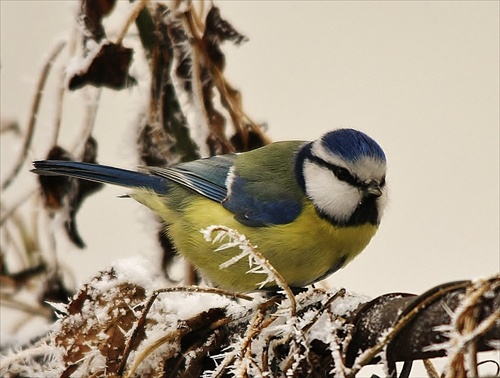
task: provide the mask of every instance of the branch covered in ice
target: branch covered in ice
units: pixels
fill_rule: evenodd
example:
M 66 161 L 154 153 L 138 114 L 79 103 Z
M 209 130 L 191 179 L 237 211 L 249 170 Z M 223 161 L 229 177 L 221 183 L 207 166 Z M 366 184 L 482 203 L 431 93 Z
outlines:
M 290 303 L 281 294 L 271 298 L 256 294 L 252 297 L 213 288 L 185 287 L 157 288 L 166 282 L 156 273 L 152 273 L 147 261 L 134 259 L 122 262 L 98 275 L 75 295 L 49 333 L 21 348 L 5 353 L 0 366 L 0 375 L 13 374 L 24 376 L 96 376 L 135 377 L 178 377 L 188 376 L 221 377 L 229 374 L 252 377 L 270 376 L 318 377 L 327 373 L 337 377 L 356 377 L 363 366 L 384 362 L 390 375 L 395 376 L 395 362 L 448 356 L 447 374 L 462 373 L 464 378 L 473 368 L 464 361 L 476 361 L 476 352 L 498 349 L 500 293 L 500 276 L 474 282 L 466 281 L 440 285 L 419 296 L 399 293 L 383 295 L 370 301 L 365 297 L 348 293 L 344 289 L 334 292 L 311 288 L 295 296 L 297 314 L 291 315 L 289 309 Z

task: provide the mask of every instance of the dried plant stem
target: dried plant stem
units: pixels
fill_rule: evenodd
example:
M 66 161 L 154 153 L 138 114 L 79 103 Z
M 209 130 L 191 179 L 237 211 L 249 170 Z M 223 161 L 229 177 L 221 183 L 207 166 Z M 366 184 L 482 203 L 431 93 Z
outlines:
M 212 377 L 213 378 L 218 378 L 222 377 L 225 371 L 225 369 L 229 367 L 233 362 L 236 357 L 234 352 L 226 356 L 223 361 L 219 364 L 218 363 L 217 369 L 213 372 Z
M 241 99 L 236 100 L 234 95 L 229 92 L 234 92 L 234 91 L 227 81 L 223 75 L 222 71 L 211 62 L 208 58 L 208 56 L 204 50 L 205 58 L 209 62 L 213 76 L 215 85 L 219 91 L 224 97 L 227 101 L 229 106 L 229 110 L 232 117 L 237 116 L 237 118 L 241 118 L 246 120 L 250 125 L 255 133 L 267 144 L 271 143 L 271 140 L 269 138 L 261 129 L 246 113 L 242 108 L 241 103 Z M 245 132 L 244 130 L 240 129 L 239 132 Z M 234 126 L 238 127 L 237 125 Z
M 40 249 L 38 242 L 36 230 L 33 234 L 28 232 L 25 219 L 20 216 L 17 212 L 13 211 L 8 218 L 17 232 L 17 237 L 13 236 L 8 227 L 3 227 L 2 230 L 4 233 L 5 240 L 4 241 L 6 245 L 10 243 L 13 249 L 22 261 L 24 267 L 29 267 L 38 263 L 38 259 L 34 260 L 33 256 L 39 253 Z
M 271 333 L 266 339 L 265 343 L 266 347 L 264 348 L 263 349 L 261 357 L 262 365 L 262 370 L 264 371 L 268 371 L 269 369 L 269 350 L 271 345 L 271 341 L 277 337 Z M 277 316 L 273 316 L 269 318 L 263 323 L 263 324 L 261 328 L 264 329 L 270 326 L 278 317 Z
M 121 44 L 131 24 L 135 21 L 139 14 L 142 10 L 147 4 L 149 0 L 140 0 L 136 5 L 133 10 L 132 12 L 127 19 L 126 22 L 117 38 L 116 43 L 117 45 Z
M 460 371 L 465 369 L 465 359 L 463 354 L 468 350 L 467 356 L 469 361 L 468 366 L 471 376 L 478 376 L 477 365 L 477 348 L 475 342 L 476 339 L 489 330 L 500 317 L 500 309 L 494 312 L 479 324 L 477 324 L 477 304 L 481 297 L 488 291 L 493 289 L 495 281 L 489 280 L 482 280 L 477 282 L 471 287 L 467 289 L 466 294 L 461 306 L 457 310 L 456 314 L 453 316 L 452 327 L 454 328 L 451 339 L 453 354 L 449 356 L 449 366 L 445 369 L 447 377 L 454 377 Z
M 152 353 L 162 345 L 166 343 L 171 343 L 181 338 L 182 336 L 180 328 L 173 331 L 163 336 L 146 347 L 148 348 L 141 352 L 134 362 L 132 366 L 123 376 L 125 378 L 130 378 L 144 359 Z M 171 357 L 170 355 L 165 355 L 164 358 L 165 360 Z M 175 353 L 178 351 L 173 351 L 171 352 Z
M 429 378 L 439 378 L 440 376 L 433 364 L 431 360 L 427 359 L 423 359 L 423 364 L 427 373 Z
M 83 123 L 83 128 L 80 134 L 75 141 L 71 150 L 75 156 L 79 159 L 83 158 L 84 151 L 86 142 L 92 133 L 95 123 L 100 97 L 102 93 L 102 88 L 88 88 L 86 93 L 90 97 L 87 101 L 85 115 Z
M 196 2 L 199 4 L 199 8 L 197 12 L 195 9 L 192 1 L 190 1 L 189 9 L 189 13 L 190 13 L 193 19 L 194 24 L 199 32 L 203 33 L 205 26 L 204 22 L 202 18 L 205 12 L 204 7 L 205 9 L 205 0 L 203 0 Z M 177 9 L 182 3 L 182 1 L 178 1 L 176 5 Z M 212 7 L 213 5 L 213 1 L 211 1 Z
M 242 342 L 240 350 L 239 357 L 237 361 L 238 365 L 235 370 L 237 376 L 248 376 L 246 363 L 251 355 L 251 350 L 252 338 L 260 332 L 260 324 L 264 318 L 264 314 L 261 311 L 257 312 L 247 328 L 247 332 Z
M 189 11 L 184 13 L 184 19 L 193 37 L 194 43 L 197 48 L 192 50 L 199 51 L 202 55 L 203 60 L 206 64 L 213 78 L 215 86 L 219 92 L 221 97 L 225 99 L 227 106 L 226 108 L 230 115 L 237 133 L 243 136 L 246 141 L 247 130 L 243 129 L 237 120 L 242 119 L 246 120 L 253 130 L 261 139 L 264 143 L 269 144 L 271 141 L 260 128 L 243 110 L 241 104 L 241 98 L 234 95 L 235 91 L 227 81 L 224 76 L 221 70 L 213 63 L 205 49 L 204 45 L 198 31 L 197 24 L 198 26 L 197 16 L 191 6 Z M 198 59 L 193 59 L 193 73 L 200 60 L 198 56 Z M 194 78 L 200 78 L 197 75 L 193 75 Z
M 4 294 L 0 292 L 0 299 L 1 305 L 9 308 L 19 310 L 32 315 L 42 317 L 48 319 L 50 319 L 53 313 L 53 311 L 45 307 L 29 305 L 20 301 L 14 299 L 9 295 Z
M 246 334 L 243 339 L 241 346 L 238 360 L 240 365 L 240 371 L 244 371 L 246 367 L 244 362 L 248 357 L 252 355 L 251 350 L 252 339 L 262 331 L 262 325 L 264 321 L 265 317 L 265 308 L 259 307 L 253 318 L 249 324 L 247 328 Z
M 470 375 L 474 377 L 479 377 L 477 366 L 477 345 L 474 338 L 467 348 L 467 354 L 468 366 L 470 370 Z M 472 316 L 468 316 L 464 321 L 464 327 L 463 332 L 469 334 L 473 333 L 477 325 L 476 317 L 477 315 L 477 307 L 472 309 Z
M 240 344 L 239 350 L 239 356 L 238 360 L 240 364 L 239 376 L 248 376 L 245 365 L 243 367 L 243 361 L 251 355 L 251 342 L 252 338 L 260 333 L 264 329 L 270 326 L 278 317 L 273 316 L 269 318 L 265 319 L 265 311 L 276 302 L 273 298 L 259 305 L 252 319 L 246 328 L 245 334 Z M 212 376 L 212 378 L 217 378 L 223 376 L 226 370 L 234 361 L 237 355 L 235 351 L 227 355 L 224 359 L 217 367 Z M 258 368 L 261 372 L 265 372 L 268 370 L 265 364 L 263 364 L 263 369 Z M 252 357 L 252 363 L 257 367 L 259 366 Z
M 21 198 L 17 200 L 17 202 L 12 205 L 9 209 L 5 210 L 3 204 L 0 203 L 0 209 L 3 209 L 2 214 L 0 218 L 0 226 L 2 226 L 7 219 L 12 216 L 12 214 L 32 196 L 37 192 L 37 189 L 32 189 L 21 197 Z
M 163 345 L 168 344 L 170 345 L 178 340 L 181 340 L 181 338 L 193 330 L 189 327 L 180 327 L 163 336 L 146 347 L 140 354 L 134 362 L 132 366 L 128 372 L 124 376 L 124 378 L 128 378 L 132 376 L 140 364 L 151 354 L 157 349 Z M 226 317 L 213 323 L 208 327 L 210 330 L 214 330 L 223 326 L 231 322 L 233 319 Z M 175 348 L 173 351 L 163 356 L 164 360 L 168 360 L 172 355 L 178 352 Z
M 450 366 L 456 366 L 463 358 L 462 350 L 468 347 L 472 343 L 479 337 L 483 335 L 490 330 L 493 325 L 500 319 L 500 309 L 491 314 L 478 325 L 469 333 L 462 339 L 460 344 L 461 348 L 460 347 L 453 357 L 452 355 Z M 445 377 L 451 377 L 455 376 L 454 374 L 449 372 Z
M 336 299 L 340 297 L 344 297 L 346 293 L 346 288 L 342 288 L 339 290 L 333 295 L 322 305 L 322 309 L 318 310 L 314 316 L 302 329 L 303 332 L 307 332 L 319 319 L 322 315 L 323 314 L 323 310 L 329 307 Z
M 66 90 L 64 82 L 66 75 L 65 70 L 61 70 L 59 77 L 59 85 L 57 95 L 57 99 L 55 102 L 56 109 L 55 112 L 54 129 L 54 133 L 51 145 L 55 147 L 58 143 L 61 126 L 62 120 L 63 105 L 64 101 L 64 97 Z
M 61 69 L 59 76 L 59 85 L 55 111 L 56 117 L 54 123 L 54 132 L 52 144 L 53 146 L 58 145 L 60 130 L 62 122 L 62 114 L 63 110 L 64 98 L 66 91 L 65 81 L 66 79 L 66 69 Z M 68 41 L 67 52 L 67 59 L 71 57 L 75 54 L 77 45 L 77 41 L 79 33 L 77 22 L 76 23 L 77 18 L 75 16 L 75 20 L 71 28 L 71 33 Z
M 467 287 L 467 282 L 460 282 L 437 291 L 428 297 L 420 303 L 408 313 L 401 318 L 399 320 L 386 334 L 381 337 L 377 344 L 364 352 L 358 357 L 351 368 L 346 375 L 346 378 L 355 378 L 356 374 L 360 371 L 362 367 L 368 364 L 404 327 L 419 313 L 429 304 L 433 302 L 447 292 L 451 292 L 458 289 Z
M 65 46 L 66 42 L 64 41 L 59 41 L 55 46 L 49 55 L 47 60 L 44 65 L 37 84 L 35 97 L 32 104 L 28 126 L 20 155 L 12 172 L 8 175 L 6 180 L 2 183 L 2 190 L 5 190 L 13 181 L 21 169 L 30 148 L 36 124 L 37 116 L 43 94 L 43 90 L 45 86 L 48 76 L 55 60 Z
M 245 294 L 222 289 L 213 287 L 202 287 L 194 285 L 192 286 L 180 286 L 168 288 L 164 288 L 156 290 L 151 296 L 148 302 L 149 304 L 149 301 L 153 302 L 159 294 L 166 293 L 181 292 L 202 293 L 211 294 L 215 294 L 232 298 L 236 298 L 251 301 L 253 300 L 253 297 Z
M 128 357 L 132 349 L 133 340 L 135 340 L 139 331 L 143 328 L 148 314 L 154 302 L 159 295 L 164 293 L 185 292 L 215 294 L 225 296 L 231 298 L 237 298 L 251 301 L 253 298 L 244 294 L 232 292 L 226 290 L 215 288 L 211 288 L 209 287 L 205 288 L 197 286 L 182 286 L 178 287 L 165 288 L 156 290 L 151 294 L 146 302 L 139 318 L 136 323 L 133 331 L 123 353 L 123 357 L 117 370 L 119 374 L 123 374 Z

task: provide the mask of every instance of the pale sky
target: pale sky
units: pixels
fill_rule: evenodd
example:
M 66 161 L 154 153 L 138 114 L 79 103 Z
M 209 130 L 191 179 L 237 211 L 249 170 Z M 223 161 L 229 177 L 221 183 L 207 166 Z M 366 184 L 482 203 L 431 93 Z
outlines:
M 349 127 L 364 131 L 380 143 L 388 158 L 388 180 L 390 201 L 379 231 L 365 251 L 344 269 L 330 277 L 328 285 L 375 296 L 390 292 L 420 293 L 443 282 L 489 276 L 499 271 L 499 1 L 334 2 L 278 1 L 216 1 L 223 16 L 251 40 L 237 48 L 225 44 L 227 78 L 243 95 L 244 108 L 257 122 L 267 122 L 272 140 L 299 139 L 313 140 L 332 128 Z M 73 15 L 72 3 L 59 1 L 7 1 L 1 0 L 1 116 L 19 120 L 24 131 L 36 81 L 44 58 L 57 39 L 68 37 Z M 85 251 L 76 250 L 58 234 L 61 258 L 78 269 L 78 281 L 83 282 L 118 258 L 140 254 L 154 256 L 159 251 L 147 232 L 153 225 L 147 211 L 132 200 L 116 198 L 125 190 L 114 187 L 103 190 L 86 201 L 78 217 L 80 233 L 89 246 Z M 104 90 L 94 135 L 99 141 L 99 163 L 132 168 L 137 164 L 131 129 L 139 104 L 146 100 L 137 88 L 118 93 Z M 47 151 L 47 136 L 43 131 L 51 126 L 53 108 L 51 92 L 47 92 L 29 160 L 43 158 Z M 71 128 L 81 124 L 82 98 L 79 93 L 68 96 L 63 121 L 67 147 L 72 145 Z M 2 179 L 18 152 L 18 147 L 11 141 L 1 140 Z M 35 184 L 26 167 L 24 185 L 4 194 L 6 203 L 17 197 L 13 194 Z M 119 21 L 108 20 L 112 32 L 120 29 L 112 26 Z M 119 5 L 126 10 L 128 1 Z

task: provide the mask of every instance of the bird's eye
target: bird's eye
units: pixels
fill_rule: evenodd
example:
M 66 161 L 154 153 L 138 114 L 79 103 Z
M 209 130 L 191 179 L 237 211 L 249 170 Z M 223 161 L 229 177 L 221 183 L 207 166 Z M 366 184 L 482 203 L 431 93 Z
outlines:
M 336 176 L 339 180 L 348 182 L 349 181 L 352 179 L 352 176 L 348 170 L 344 168 L 340 167 L 336 167 L 335 172 L 334 172 Z

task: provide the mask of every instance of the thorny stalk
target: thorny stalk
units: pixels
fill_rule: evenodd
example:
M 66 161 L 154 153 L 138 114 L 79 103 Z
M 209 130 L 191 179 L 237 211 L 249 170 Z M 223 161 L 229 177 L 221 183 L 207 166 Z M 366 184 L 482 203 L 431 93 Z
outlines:
M 229 266 L 244 257 L 250 255 L 257 265 L 265 270 L 268 278 L 265 282 L 270 279 L 273 281 L 284 291 L 287 298 L 290 302 L 290 316 L 293 318 L 296 314 L 296 303 L 295 296 L 286 281 L 276 269 L 272 265 L 251 243 L 246 237 L 235 230 L 225 226 L 219 225 L 215 226 L 211 226 L 201 231 L 205 236 L 205 240 L 215 242 L 222 240 L 223 236 L 227 236 L 231 239 L 231 243 L 235 243 L 243 252 L 221 265 L 221 269 Z M 216 232 L 219 234 L 213 239 L 211 235 Z

